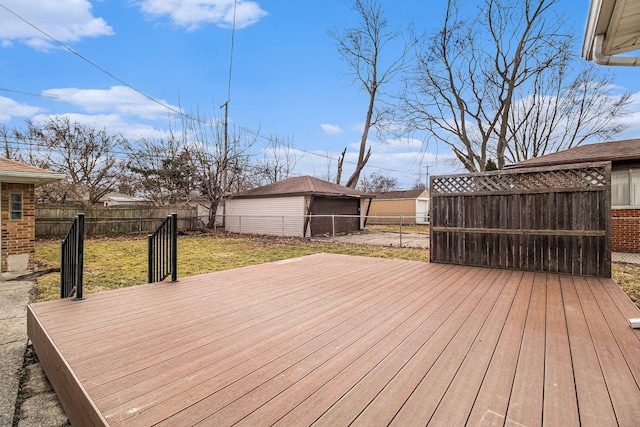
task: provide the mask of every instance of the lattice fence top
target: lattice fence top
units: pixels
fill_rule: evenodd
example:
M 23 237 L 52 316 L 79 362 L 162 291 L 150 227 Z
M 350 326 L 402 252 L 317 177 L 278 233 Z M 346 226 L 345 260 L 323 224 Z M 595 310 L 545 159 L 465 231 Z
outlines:
M 539 168 L 472 174 L 441 176 L 433 176 L 431 182 L 431 194 L 485 193 L 546 191 L 580 189 L 587 189 L 597 187 L 603 187 L 609 185 L 608 175 L 609 163 L 598 163 L 588 165 L 584 164 L 544 170 Z

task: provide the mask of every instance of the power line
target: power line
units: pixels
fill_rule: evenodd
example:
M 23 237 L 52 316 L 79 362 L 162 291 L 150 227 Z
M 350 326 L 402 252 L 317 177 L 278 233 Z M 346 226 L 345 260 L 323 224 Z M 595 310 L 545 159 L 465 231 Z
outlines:
M 39 94 L 13 89 L 8 88 L 0 87 L 0 91 L 2 91 L 20 94 L 32 96 L 49 98 L 54 99 L 58 99 L 58 96 L 50 94 L 45 93 L 41 93 Z
M 236 19 L 237 4 L 237 0 L 234 0 L 233 18 L 231 40 L 230 57 L 229 71 L 228 84 L 227 104 L 230 100 L 231 86 L 232 77 L 233 59 L 235 41 Z
M 69 52 L 73 54 L 123 85 L 133 90 L 147 99 L 173 112 L 182 116 L 187 116 L 182 112 L 150 96 L 106 70 L 70 47 L 52 36 L 37 26 L 21 16 L 1 3 L 0 2 L 0 7 L 13 15 L 20 20 L 59 45 Z
M 69 46 L 55 38 L 17 13 L 0 3 L 0 7 L 65 49 L 118 82 L 153 102 L 172 112 L 188 119 L 200 122 L 207 122 L 198 117 L 194 117 L 179 110 L 143 92 L 132 85 L 126 82 L 73 49 Z M 235 40 L 236 14 L 237 0 L 234 0 L 234 8 L 232 30 L 228 88 L 228 95 L 227 100 L 224 105 L 228 105 L 230 98 Z M 254 134 L 255 136 L 266 140 L 278 144 L 279 142 L 263 135 L 256 131 L 243 127 L 238 126 L 238 129 Z M 333 157 L 306 150 L 295 148 L 300 152 L 338 162 L 338 158 Z M 404 171 L 367 164 L 368 168 L 391 172 L 404 173 Z M 4 88 L 0 88 L 2 90 L 31 95 L 38 96 L 57 98 L 55 95 L 39 94 L 33 94 Z M 345 164 L 357 165 L 357 162 L 343 160 Z

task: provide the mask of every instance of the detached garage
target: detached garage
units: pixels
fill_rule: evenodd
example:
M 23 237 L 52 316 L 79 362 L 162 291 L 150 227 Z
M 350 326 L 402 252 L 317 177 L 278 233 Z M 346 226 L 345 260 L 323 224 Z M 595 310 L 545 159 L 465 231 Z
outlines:
M 336 233 L 357 231 L 363 228 L 369 203 L 372 196 L 366 193 L 309 176 L 291 178 L 231 196 L 225 203 L 225 230 L 238 233 L 302 237 L 332 233 L 334 228 Z

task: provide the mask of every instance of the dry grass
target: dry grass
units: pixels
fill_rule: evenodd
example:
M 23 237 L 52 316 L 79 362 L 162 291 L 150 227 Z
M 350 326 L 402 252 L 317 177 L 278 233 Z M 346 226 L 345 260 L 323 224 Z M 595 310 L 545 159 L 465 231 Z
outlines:
M 195 235 L 179 237 L 178 277 L 182 277 L 275 261 L 322 252 L 375 257 L 415 260 L 428 262 L 429 254 L 427 250 L 406 248 L 365 246 L 336 243 L 308 242 L 296 238 L 250 237 L 227 235 Z M 85 245 L 85 268 L 84 273 L 85 293 L 97 292 L 145 283 L 147 279 L 147 243 L 146 236 L 128 236 L 120 238 L 86 240 Z M 636 305 L 640 308 L 640 266 L 614 263 L 612 267 L 614 280 L 618 283 Z M 39 241 L 36 245 L 36 261 L 40 270 L 47 268 L 59 267 L 60 243 L 56 241 Z M 59 298 L 59 274 L 49 274 L 38 279 L 36 300 L 41 301 Z
M 251 237 L 216 235 L 203 235 L 201 236 L 180 236 L 178 242 L 178 277 L 182 277 L 275 261 L 323 252 L 374 257 L 429 261 L 429 252 L 423 249 L 366 246 L 335 243 L 309 242 L 294 238 Z M 124 238 L 110 239 L 93 239 L 85 241 L 84 270 L 84 294 L 141 284 L 147 282 L 147 243 L 146 236 L 128 237 Z M 59 241 L 39 241 L 36 245 L 36 261 L 39 269 L 59 267 L 60 250 Z M 49 274 L 38 279 L 36 301 L 52 300 L 59 297 L 59 274 Z
M 640 266 L 638 265 L 619 263 L 614 263 L 612 266 L 612 277 L 636 305 L 640 308 Z

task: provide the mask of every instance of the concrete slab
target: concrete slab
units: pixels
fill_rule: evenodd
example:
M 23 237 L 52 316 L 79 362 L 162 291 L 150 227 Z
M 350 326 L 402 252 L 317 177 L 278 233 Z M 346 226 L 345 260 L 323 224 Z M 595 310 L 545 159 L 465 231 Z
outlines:
M 48 426 L 55 427 L 68 425 L 68 420 L 58 401 L 56 394 L 52 391 L 46 393 L 38 394 L 24 401 L 21 412 L 24 414 L 18 423 L 18 427 L 37 427 Z
M 36 426 L 61 426 L 68 425 L 68 420 L 61 406 L 32 350 L 28 354 L 27 349 L 28 340 L 26 324 L 26 307 L 31 302 L 34 283 L 30 281 L 11 281 L 25 272 L 17 272 L 12 274 L 0 274 L 0 427 L 12 427 L 19 393 L 24 401 L 19 409 L 19 426 L 25 427 Z M 21 392 L 20 385 L 21 378 L 25 379 Z
M 430 236 L 425 234 L 411 233 L 403 233 L 383 232 L 379 233 L 375 232 L 363 232 L 361 233 L 353 233 L 342 235 L 338 235 L 334 238 L 330 236 L 315 236 L 310 240 L 326 242 L 336 242 L 362 245 L 395 247 L 416 248 L 423 248 L 428 249 L 430 245 Z
M 24 357 L 28 339 L 26 331 L 26 307 L 29 302 L 33 283 L 24 281 L 0 281 L 0 362 L 0 411 L 0 427 L 12 426 Z

